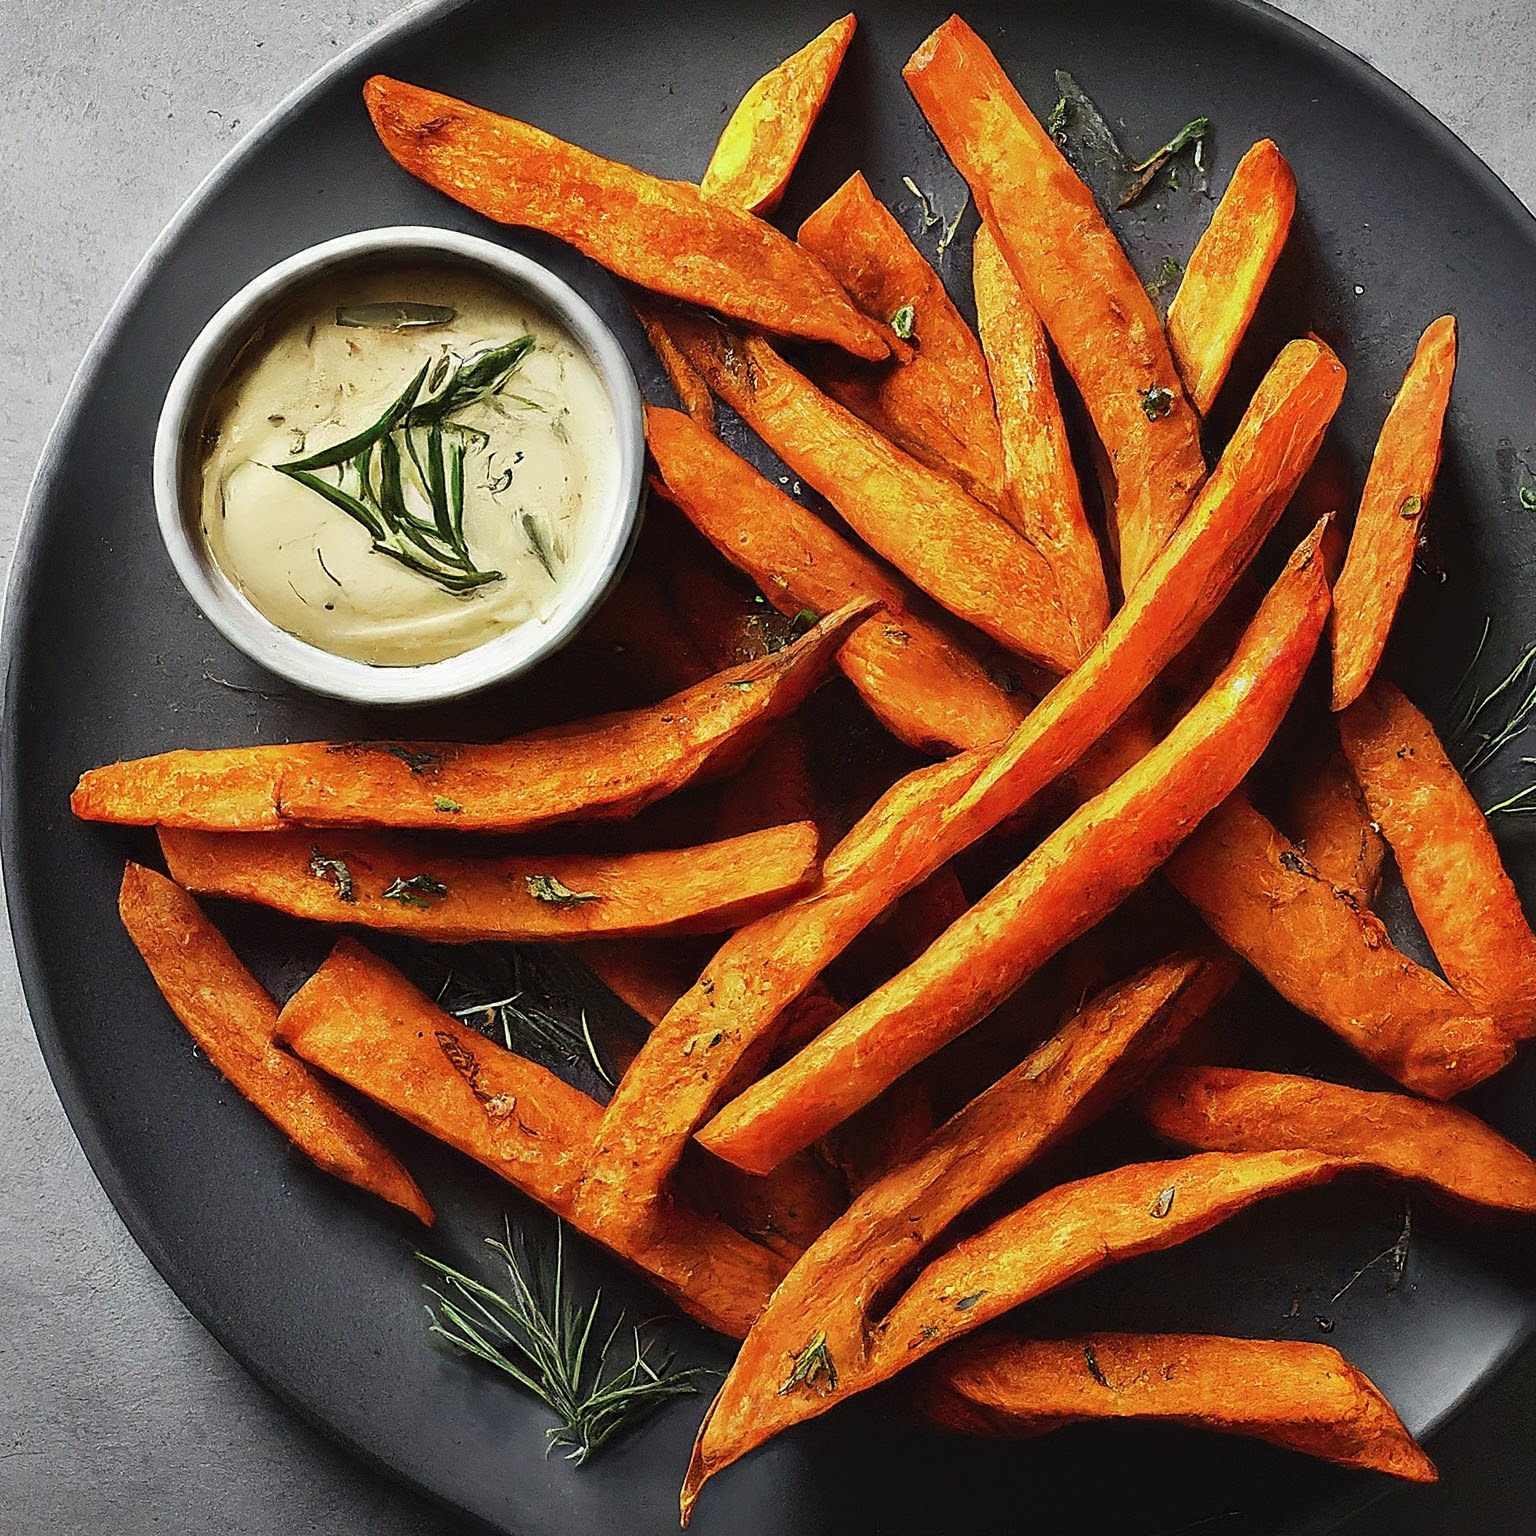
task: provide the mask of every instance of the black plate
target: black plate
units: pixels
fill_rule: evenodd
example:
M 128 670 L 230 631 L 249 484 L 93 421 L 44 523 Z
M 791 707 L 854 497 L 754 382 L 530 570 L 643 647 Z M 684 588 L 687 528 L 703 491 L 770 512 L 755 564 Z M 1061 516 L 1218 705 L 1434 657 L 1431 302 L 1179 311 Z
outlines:
M 463 95 L 664 175 L 698 176 L 727 108 L 753 78 L 831 19 L 831 6 L 662 0 L 637 11 L 580 0 L 552 7 L 479 0 L 410 19 L 328 70 L 242 145 L 155 248 L 95 346 L 45 454 L 6 611 L 5 869 L 21 974 L 49 1067 L 91 1163 L 132 1232 L 181 1299 L 239 1360 L 300 1413 L 383 1468 L 508 1533 L 667 1532 L 701 1400 L 676 1407 L 583 1471 L 543 1456 L 544 1415 L 513 1390 L 425 1344 L 411 1232 L 310 1170 L 213 1073 L 170 1019 L 116 921 L 112 903 L 124 855 L 148 855 L 147 838 L 72 822 L 66 796 L 83 767 L 161 749 L 387 728 L 276 687 L 229 652 L 180 590 L 153 530 L 148 460 L 157 407 L 181 354 L 212 310 L 250 275 L 307 243 L 374 224 L 428 221 L 488 234 L 481 221 L 398 173 L 376 144 L 358 100 L 360 80 L 377 68 Z M 1495 616 L 1482 668 L 1496 678 L 1532 631 L 1532 521 L 1518 506 L 1536 407 L 1536 355 L 1524 320 L 1536 279 L 1536 223 L 1450 133 L 1354 59 L 1269 9 L 1241 0 L 978 4 L 968 10 L 1038 111 L 1053 103 L 1052 68 L 1068 66 L 1144 152 L 1193 115 L 1213 117 L 1216 187 L 1252 139 L 1275 136 L 1297 169 L 1303 214 L 1241 374 L 1252 376 L 1275 337 L 1314 327 L 1340 350 L 1352 380 L 1335 436 L 1355 484 L 1415 335 L 1434 314 L 1456 310 L 1464 342 L 1435 521 L 1441 570 L 1417 579 L 1392 665 L 1416 697 L 1440 710 L 1489 613 Z M 1080 1430 L 1022 1446 L 973 1446 L 897 1429 L 878 1404 L 858 1404 L 764 1450 L 710 1487 L 696 1523 L 700 1533 L 1046 1533 L 1462 1528 L 1432 1494 L 1384 1492 L 1381 1484 L 1257 1446 L 1173 1432 Z M 1127 1266 L 1040 1309 L 1041 1321 L 1318 1337 L 1317 1316 L 1420 1431 L 1445 1417 L 1521 1347 L 1536 1317 L 1526 1243 L 1421 1211 L 1406 1283 L 1391 1295 L 1375 1270 L 1336 1303 L 1331 1294 L 1398 1232 L 1401 1193 L 1354 1184 L 1273 1204 L 1178 1252 Z M 784 212 L 789 226 L 857 166 L 916 228 L 909 175 L 948 217 L 964 191 L 901 86 L 898 67 L 944 10 L 895 0 L 870 9 Z M 491 1178 L 391 1125 L 443 1216 L 434 1249 L 462 1260 L 505 1211 L 534 1219 Z M 1483 1491 L 1530 1473 L 1527 1441 L 1498 1442 L 1499 1415 L 1531 1415 L 1530 1363 L 1444 1438 L 1464 1479 Z M 220 913 L 274 991 L 291 990 L 324 941 L 253 914 Z M 1204 209 L 1187 187 L 1144 203 L 1120 225 L 1141 261 L 1184 252 Z M 653 395 L 661 381 L 608 278 L 544 240 L 507 233 L 508 242 L 554 261 L 618 324 Z M 1536 1146 L 1529 1061 L 1474 1097 L 1478 1107 L 1525 1146 Z M 1263 1021 L 1281 1056 L 1337 1065 L 1317 1027 L 1272 1009 Z M 585 1250 L 579 1268 L 646 1313 L 646 1291 Z M 1517 827 L 1506 850 L 1527 898 L 1536 893 L 1536 855 Z M 684 1354 L 719 1367 L 725 1347 L 680 1326 Z M 964 223 L 944 270 L 962 294 L 970 225 Z M 1514 761 L 1477 786 L 1491 793 L 1520 773 Z M 506 695 L 491 718 L 515 721 L 521 701 Z

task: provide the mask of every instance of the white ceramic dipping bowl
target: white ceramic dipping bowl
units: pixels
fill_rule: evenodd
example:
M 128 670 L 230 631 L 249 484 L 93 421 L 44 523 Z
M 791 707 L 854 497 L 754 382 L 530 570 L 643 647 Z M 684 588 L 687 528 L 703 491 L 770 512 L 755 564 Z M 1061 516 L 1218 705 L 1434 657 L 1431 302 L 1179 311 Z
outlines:
M 589 304 L 566 281 L 527 257 L 486 240 L 437 227 L 397 226 L 352 233 L 303 250 L 262 273 L 231 297 L 205 326 L 177 370 L 160 415 L 153 455 L 153 487 L 159 528 L 171 561 L 190 595 L 227 641 L 270 671 L 307 690 L 362 705 L 406 707 L 460 698 L 525 673 L 575 634 L 621 574 L 638 533 L 644 487 L 644 426 L 642 402 L 634 374 L 617 339 Z M 393 265 L 460 267 L 498 281 L 561 325 L 593 364 L 613 406 L 615 459 L 603 499 L 586 511 L 589 544 L 581 565 L 568 580 L 547 620 L 534 620 L 451 658 L 416 665 L 383 667 L 335 655 L 280 629 L 253 606 L 216 564 L 200 529 L 203 424 L 211 401 L 268 317 L 308 286 L 349 269 Z

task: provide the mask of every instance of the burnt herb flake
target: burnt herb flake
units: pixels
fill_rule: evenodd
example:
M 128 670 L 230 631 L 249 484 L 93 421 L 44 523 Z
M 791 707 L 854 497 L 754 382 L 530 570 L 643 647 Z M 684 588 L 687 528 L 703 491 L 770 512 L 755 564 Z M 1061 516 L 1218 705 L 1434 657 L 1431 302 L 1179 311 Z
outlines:
M 804 1349 L 792 1357 L 794 1363 L 787 1378 L 778 1389 L 778 1395 L 785 1395 L 797 1386 L 804 1385 L 812 1387 L 821 1397 L 836 1391 L 838 1380 L 835 1364 L 828 1350 L 825 1331 L 818 1330 Z
M 554 875 L 539 873 L 526 876 L 524 883 L 529 895 L 542 902 L 564 908 L 568 908 L 601 899 L 597 892 L 578 892 L 571 889 Z
M 398 877 L 381 893 L 382 899 L 391 900 L 422 909 L 430 909 L 434 900 L 446 897 L 450 892 L 445 884 L 426 874 L 418 874 L 410 877 Z
M 311 874 L 318 879 L 327 880 L 335 886 L 339 900 L 348 903 L 355 903 L 356 897 L 353 878 L 345 860 L 325 856 L 317 845 L 311 845 L 311 856 L 308 867 Z

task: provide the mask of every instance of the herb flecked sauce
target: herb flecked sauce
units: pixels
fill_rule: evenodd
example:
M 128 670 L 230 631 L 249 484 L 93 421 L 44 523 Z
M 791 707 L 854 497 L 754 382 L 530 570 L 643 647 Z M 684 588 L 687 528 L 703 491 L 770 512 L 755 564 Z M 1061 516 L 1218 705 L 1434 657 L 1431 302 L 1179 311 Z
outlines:
M 215 398 L 206 419 L 200 498 L 202 531 L 216 564 L 255 608 L 280 628 L 333 654 L 384 666 L 425 664 L 460 654 L 521 625 L 547 620 L 566 581 L 581 572 L 592 508 L 605 500 L 614 463 L 614 420 L 607 393 L 591 362 L 559 324 L 509 289 L 462 269 L 413 268 L 348 275 L 311 288 L 263 327 Z M 273 467 L 336 445 L 378 421 L 425 363 L 463 362 L 528 334 L 535 342 L 500 385 L 453 414 L 446 429 L 463 448 L 462 536 L 475 568 L 501 577 L 460 591 L 377 550 L 369 529 L 317 491 Z M 452 309 L 452 321 L 401 327 L 338 323 L 337 316 L 398 302 Z M 429 495 L 407 452 L 401 451 L 400 483 L 408 510 L 430 521 Z

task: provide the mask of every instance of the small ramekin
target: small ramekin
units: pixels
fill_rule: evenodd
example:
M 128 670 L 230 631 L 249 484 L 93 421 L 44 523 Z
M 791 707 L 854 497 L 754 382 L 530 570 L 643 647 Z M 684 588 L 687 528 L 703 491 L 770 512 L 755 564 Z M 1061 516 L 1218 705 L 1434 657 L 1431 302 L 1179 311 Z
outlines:
M 245 655 L 291 683 L 316 693 L 367 706 L 411 706 L 461 698 L 525 673 L 575 634 L 620 576 L 638 533 L 645 482 L 643 406 L 633 371 L 616 337 L 589 304 L 565 281 L 530 258 L 492 242 L 450 230 L 420 226 L 396 226 L 357 232 L 305 249 L 265 271 L 230 298 L 204 327 L 175 374 L 159 418 L 153 457 L 153 487 L 159 530 L 182 584 L 222 636 Z M 461 266 L 499 281 L 559 323 L 591 360 L 613 406 L 615 464 L 605 502 L 590 509 L 590 536 L 599 541 L 582 579 L 566 587 L 548 620 L 531 622 L 453 657 L 415 666 L 379 666 L 332 654 L 281 629 L 256 609 L 215 563 L 200 529 L 201 440 L 207 408 L 241 351 L 272 312 L 306 286 L 352 267 L 370 267 L 392 259 L 408 265 Z

